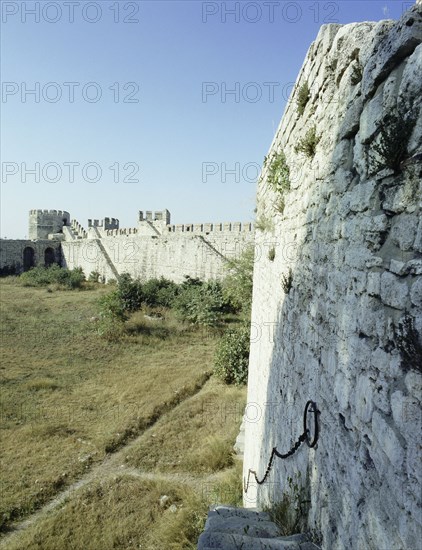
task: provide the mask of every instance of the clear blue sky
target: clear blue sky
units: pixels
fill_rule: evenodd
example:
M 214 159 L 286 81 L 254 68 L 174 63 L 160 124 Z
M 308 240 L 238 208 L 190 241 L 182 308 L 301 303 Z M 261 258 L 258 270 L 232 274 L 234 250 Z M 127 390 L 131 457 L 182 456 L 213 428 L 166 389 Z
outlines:
M 255 203 L 256 171 L 268 149 L 283 112 L 287 97 L 309 47 L 324 22 L 344 23 L 367 20 L 396 19 L 413 3 L 394 0 L 285 2 L 125 1 L 1 1 L 2 142 L 1 236 L 22 239 L 27 233 L 27 214 L 31 208 L 65 209 L 86 227 L 87 218 L 118 217 L 122 228 L 135 226 L 138 210 L 170 209 L 174 223 L 205 221 L 252 221 Z M 39 162 L 40 182 L 29 172 L 24 183 L 22 169 L 33 170 Z M 70 162 L 74 162 L 74 182 L 69 181 Z M 237 87 L 239 96 L 223 92 Z M 39 87 L 39 98 L 27 92 Z M 238 173 L 224 173 L 224 162 L 227 169 Z M 140 171 L 131 177 L 135 165 Z M 139 102 L 124 102 L 125 97 Z M 70 101 L 73 86 L 74 102 Z

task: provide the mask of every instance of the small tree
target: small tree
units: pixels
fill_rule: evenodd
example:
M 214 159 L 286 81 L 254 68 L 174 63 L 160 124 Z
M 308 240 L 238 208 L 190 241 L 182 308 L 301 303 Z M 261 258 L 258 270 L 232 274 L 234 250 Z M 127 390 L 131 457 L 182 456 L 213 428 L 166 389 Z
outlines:
M 225 310 L 225 302 L 221 285 L 218 281 L 200 282 L 199 280 L 191 279 L 182 283 L 180 292 L 174 301 L 174 306 L 177 316 L 183 321 L 198 325 L 215 326 L 220 321 Z
M 135 311 L 140 309 L 143 297 L 142 287 L 141 283 L 137 280 L 133 280 L 129 273 L 125 273 L 120 276 L 118 283 L 117 291 L 117 296 L 121 302 L 121 305 L 124 311 L 131 312 Z
M 239 385 L 246 384 L 248 372 L 250 343 L 250 326 L 245 324 L 239 328 L 228 330 L 219 343 L 216 353 L 214 365 L 214 373 L 227 384 L 232 384 Z
M 255 248 L 253 245 L 246 247 L 239 258 L 231 259 L 227 262 L 226 267 L 228 274 L 223 281 L 223 292 L 226 301 L 231 304 L 233 311 L 239 311 L 250 312 L 252 297 L 253 275 Z

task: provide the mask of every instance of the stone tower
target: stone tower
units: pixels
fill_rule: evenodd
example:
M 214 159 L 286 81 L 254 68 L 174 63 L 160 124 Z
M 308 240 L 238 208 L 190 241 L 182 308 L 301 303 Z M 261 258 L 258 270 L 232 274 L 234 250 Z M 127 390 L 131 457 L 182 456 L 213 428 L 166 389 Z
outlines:
M 33 240 L 38 239 L 48 239 L 48 235 L 53 234 L 62 233 L 63 229 L 63 226 L 70 226 L 70 215 L 68 212 L 59 210 L 31 210 L 29 213 L 29 239 Z

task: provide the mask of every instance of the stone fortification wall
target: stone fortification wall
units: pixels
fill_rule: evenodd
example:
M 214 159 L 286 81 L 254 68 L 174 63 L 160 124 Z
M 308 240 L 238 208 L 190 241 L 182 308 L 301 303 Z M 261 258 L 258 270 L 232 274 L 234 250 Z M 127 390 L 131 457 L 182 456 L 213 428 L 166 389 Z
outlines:
M 68 212 L 59 210 L 31 210 L 29 213 L 29 234 L 28 232 L 29 239 L 48 239 L 49 234 L 61 233 L 64 226 L 70 225 L 70 215 Z
M 219 239 L 208 240 L 202 235 L 171 233 L 161 235 L 141 236 L 134 230 L 119 230 L 111 230 L 108 236 L 98 239 L 84 239 L 62 243 L 63 256 L 66 267 L 82 267 L 86 275 L 96 270 L 107 280 L 125 272 L 130 273 L 132 277 L 144 280 L 153 277 L 165 277 L 181 283 L 186 275 L 203 279 L 217 279 L 223 277 L 225 273 L 224 266 L 227 258 L 238 256 L 253 239 L 253 232 L 228 237 L 221 234 Z
M 29 240 L 24 240 L 0 239 L 0 269 L 8 268 L 12 269 L 17 273 L 21 273 L 24 269 L 25 258 L 26 256 L 27 267 L 38 265 L 44 266 L 46 262 L 50 264 L 54 258 L 55 263 L 61 263 L 61 251 L 60 242 L 48 240 L 39 240 L 35 241 Z M 50 252 L 52 249 L 53 253 Z
M 303 446 L 292 458 L 276 461 L 267 483 L 260 486 L 252 483 L 245 497 L 245 506 L 278 502 L 289 489 L 289 477 L 303 485 L 309 493 L 308 527 L 322 531 L 323 549 L 416 549 L 420 546 L 422 477 L 421 459 L 422 437 L 421 401 L 422 263 L 421 175 L 422 143 L 421 85 L 422 65 L 422 5 L 405 13 L 400 21 L 323 26 L 315 42 L 311 45 L 273 144 L 258 189 L 258 216 L 257 247 L 272 241 L 272 250 L 255 263 L 251 351 L 245 438 L 244 477 L 252 467 L 262 478 L 273 446 L 285 453 L 303 431 L 302 416 L 307 399 L 316 400 L 320 413 L 320 437 L 317 451 Z M 271 184 L 271 158 L 283 150 L 290 170 L 290 191 L 284 191 L 284 211 L 279 193 Z M 298 92 L 306 81 L 311 90 L 302 114 L 298 113 Z M 408 141 L 405 160 L 393 169 L 392 156 Z M 306 155 L 296 147 L 308 141 L 314 128 L 317 138 Z M 410 136 L 397 138 L 405 126 L 410 127 Z M 384 139 L 381 156 L 375 152 Z

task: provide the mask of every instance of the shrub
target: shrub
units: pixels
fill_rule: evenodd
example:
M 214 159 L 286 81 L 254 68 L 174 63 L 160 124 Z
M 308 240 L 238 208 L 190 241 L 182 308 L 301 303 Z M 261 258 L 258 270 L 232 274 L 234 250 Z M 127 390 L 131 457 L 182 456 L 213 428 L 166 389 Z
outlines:
M 98 283 L 100 278 L 100 273 L 96 271 L 92 271 L 89 276 L 88 279 L 89 283 L 90 282 Z
M 140 282 L 136 280 L 134 282 L 128 273 L 125 273 L 120 276 L 117 287 L 117 292 L 116 296 L 120 299 L 122 309 L 128 312 L 132 312 L 140 309 L 143 298 L 142 286 Z
M 51 284 L 57 284 L 59 288 L 73 289 L 80 288 L 85 280 L 84 274 L 82 268 L 77 268 L 70 270 L 62 268 L 57 265 L 53 265 L 50 267 L 35 267 L 24 273 L 20 276 L 20 280 L 23 286 L 29 286 L 38 287 L 47 286 Z
M 109 316 L 105 316 L 100 318 L 97 331 L 100 336 L 105 339 L 111 342 L 115 342 L 120 340 L 124 336 L 125 332 L 125 325 L 123 321 L 113 318 Z
M 303 153 L 310 158 L 314 157 L 316 151 L 316 147 L 320 140 L 322 136 L 317 136 L 316 129 L 315 125 L 310 128 L 302 139 L 297 144 L 294 149 L 296 153 Z
M 103 296 L 99 299 L 100 313 L 100 317 L 106 317 L 117 320 L 125 322 L 128 318 L 127 310 L 125 307 L 118 290 L 115 290 Z
M 307 103 L 308 103 L 310 96 L 310 92 L 308 82 L 306 81 L 299 89 L 297 97 L 297 107 L 299 115 L 302 116 L 304 112 Z
M 154 307 L 171 307 L 179 291 L 179 288 L 177 284 L 163 277 L 159 278 L 161 279 L 154 278 L 147 281 L 142 288 L 143 298 L 143 302 L 149 306 Z
M 118 289 L 117 289 L 101 297 L 98 302 L 100 310 L 100 318 L 98 326 L 98 334 L 107 340 L 112 341 L 117 341 L 123 336 L 125 329 L 125 322 L 128 318 L 128 315 Z
M 407 113 L 400 110 L 396 112 L 390 112 L 385 115 L 383 119 L 378 125 L 378 130 L 379 140 L 373 144 L 372 149 L 375 154 L 372 154 L 371 161 L 371 169 L 376 172 L 386 168 L 391 168 L 397 174 L 400 170 L 400 165 L 406 156 L 408 143 L 416 123 L 416 117 L 413 113 L 413 109 L 411 107 Z
M 231 259 L 227 261 L 226 268 L 229 272 L 223 281 L 223 294 L 226 302 L 230 304 L 232 311 L 238 312 L 240 311 L 249 312 L 251 307 L 252 297 L 254 259 L 255 249 L 253 245 L 246 247 L 239 258 Z
M 181 284 L 180 292 L 173 303 L 177 316 L 183 321 L 198 325 L 211 326 L 216 326 L 221 319 L 226 306 L 226 302 L 224 298 L 221 283 L 217 281 L 202 282 L 194 279 L 190 279 Z
M 223 381 L 227 384 L 234 384 L 239 385 L 246 384 L 248 371 L 250 342 L 250 326 L 245 324 L 239 328 L 233 329 L 229 329 L 225 334 L 220 341 L 216 351 L 214 366 L 214 373 Z

